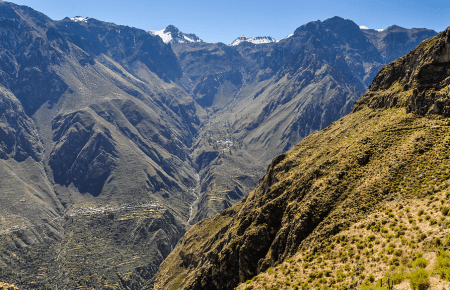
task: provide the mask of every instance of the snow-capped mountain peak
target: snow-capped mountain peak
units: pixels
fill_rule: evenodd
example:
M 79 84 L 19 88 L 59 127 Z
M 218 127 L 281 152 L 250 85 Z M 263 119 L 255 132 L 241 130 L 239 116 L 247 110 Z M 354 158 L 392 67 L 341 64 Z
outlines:
M 69 18 L 73 21 L 78 22 L 83 22 L 87 23 L 87 21 L 89 18 L 90 17 L 85 17 L 87 18 L 80 16 L 76 16 L 72 18 Z
M 243 35 L 239 37 L 230 44 L 230 46 L 234 46 L 238 45 L 243 42 L 247 42 L 255 44 L 265 44 L 270 43 L 277 42 L 279 41 L 269 36 L 249 38 L 244 35 Z
M 182 32 L 177 28 L 173 25 L 169 25 L 164 29 L 159 31 L 153 30 L 152 29 L 149 33 L 153 35 L 158 36 L 162 39 L 164 43 L 188 43 L 203 42 L 199 37 L 194 34 L 187 34 Z

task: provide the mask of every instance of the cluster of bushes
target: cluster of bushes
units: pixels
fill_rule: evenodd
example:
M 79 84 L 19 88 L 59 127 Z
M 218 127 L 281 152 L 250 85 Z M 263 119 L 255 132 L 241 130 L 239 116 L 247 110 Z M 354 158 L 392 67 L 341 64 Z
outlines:
M 429 263 L 426 259 L 422 257 L 423 253 L 417 253 L 417 257 L 411 265 L 413 270 L 409 271 L 407 267 L 402 266 L 394 269 L 386 273 L 384 278 L 379 280 L 375 282 L 373 275 L 369 275 L 368 279 L 365 282 L 362 287 L 363 290 L 381 290 L 385 289 L 388 290 L 393 289 L 393 286 L 399 284 L 408 278 L 412 289 L 417 290 L 424 290 L 429 288 L 430 286 L 429 272 L 425 268 Z M 447 256 L 448 266 L 448 272 L 450 275 L 450 256 Z M 389 249 L 392 249 L 393 253 L 396 251 L 392 245 L 390 245 Z M 401 252 L 398 252 L 398 255 L 401 255 Z
M 435 264 L 434 269 L 437 272 L 441 279 L 448 281 L 450 281 L 450 252 L 445 251 L 441 250 L 438 256 Z

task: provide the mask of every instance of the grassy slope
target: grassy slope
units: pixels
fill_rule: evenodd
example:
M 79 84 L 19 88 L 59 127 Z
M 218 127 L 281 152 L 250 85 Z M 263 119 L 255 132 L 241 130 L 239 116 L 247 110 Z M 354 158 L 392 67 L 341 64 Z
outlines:
M 450 183 L 449 159 L 450 135 L 449 118 L 435 114 L 416 115 L 417 95 L 432 101 L 422 104 L 429 112 L 438 111 L 447 116 L 445 108 L 440 111 L 433 106 L 433 102 L 445 104 L 448 93 L 448 77 L 438 84 L 429 86 L 420 75 L 420 71 L 432 64 L 439 64 L 447 55 L 448 32 L 439 36 L 423 43 L 414 52 L 384 68 L 375 79 L 374 83 L 355 108 L 353 113 L 334 123 L 324 130 L 308 137 L 287 153 L 276 158 L 257 188 L 241 203 L 220 215 L 204 221 L 188 231 L 179 246 L 162 265 L 155 285 L 155 289 L 230 289 L 253 278 L 253 282 L 238 287 L 244 289 L 274 289 L 295 288 L 307 282 L 311 271 L 330 270 L 333 276 L 315 285 L 316 280 L 302 285 L 306 288 L 317 289 L 325 285 L 337 288 L 344 287 L 344 283 L 356 285 L 364 281 L 363 276 L 373 272 L 377 278 L 384 276 L 394 256 L 383 251 L 387 242 L 403 249 L 397 264 L 409 260 L 418 250 L 429 251 L 430 243 L 417 238 L 422 231 L 427 237 L 442 236 L 442 229 L 446 227 L 445 218 L 439 212 L 438 203 L 427 202 L 442 199 L 443 206 L 449 205 L 445 198 Z M 359 230 L 362 224 L 367 227 L 369 221 L 374 223 L 374 234 L 381 243 L 371 248 L 364 247 L 361 252 L 344 262 L 335 259 L 341 249 L 336 242 L 339 237 L 346 234 L 354 244 L 367 240 L 368 230 Z M 397 208 L 409 204 L 410 212 L 403 210 L 392 212 L 391 227 L 385 226 L 388 235 L 375 225 L 385 218 L 383 213 L 386 208 Z M 419 209 L 426 209 L 431 221 L 436 218 L 436 224 L 430 227 L 430 220 L 415 220 Z M 345 269 L 346 277 L 337 283 L 337 272 L 348 263 L 353 275 Z M 364 249 L 382 251 L 380 255 L 364 255 Z M 394 232 L 402 227 L 405 234 L 395 237 Z M 354 246 L 350 241 L 342 246 L 346 250 Z M 304 265 L 312 266 L 304 270 L 293 271 L 285 269 L 303 269 Z M 217 230 L 216 223 L 224 223 L 223 229 Z M 412 219 L 411 223 L 405 221 L 409 214 Z M 357 268 L 362 262 L 366 269 Z M 426 257 L 432 258 L 433 254 L 427 252 Z M 335 245 L 335 250 L 330 250 L 329 245 Z M 416 98 L 415 105 L 410 102 Z
M 275 263 L 274 267 L 254 278 L 252 282 L 240 285 L 237 289 L 245 289 L 251 285 L 256 289 L 288 289 L 303 285 L 305 288 L 318 289 L 326 285 L 338 289 L 353 284 L 362 283 L 372 272 L 377 280 L 383 277 L 395 263 L 394 256 L 401 265 L 410 266 L 416 252 L 423 251 L 429 260 L 435 259 L 435 253 L 430 251 L 430 242 L 435 236 L 444 240 L 448 232 L 448 219 L 440 211 L 442 206 L 446 207 L 450 205 L 446 198 L 449 186 L 449 129 L 446 125 L 448 119 L 416 118 L 404 113 L 404 109 L 393 109 L 373 118 L 345 137 L 337 144 L 327 144 L 331 155 L 330 161 L 334 160 L 335 152 L 345 164 L 359 157 L 349 152 L 373 152 L 370 162 L 363 166 L 355 165 L 349 172 L 345 179 L 352 192 L 345 201 L 337 204 L 332 214 L 323 221 L 310 236 L 301 243 L 298 251 L 288 259 Z M 315 182 L 318 191 L 322 191 L 334 183 L 339 187 L 340 182 L 332 175 L 337 168 Z M 340 234 L 323 236 L 324 229 L 339 221 L 344 223 Z M 402 249 L 402 254 L 398 256 L 386 250 L 392 242 L 396 249 Z M 292 159 L 306 147 L 298 146 L 287 155 Z M 312 279 L 313 273 L 323 273 L 323 279 Z M 308 141 L 322 142 L 324 138 L 307 138 Z M 376 112 L 364 110 L 357 113 L 371 115 Z M 436 278 L 432 285 L 441 285 L 442 281 Z M 426 211 L 420 219 L 418 214 L 421 209 Z M 361 140 L 365 141 L 370 138 L 369 144 L 362 144 Z M 292 174 L 290 178 L 297 178 L 298 174 Z M 419 238 L 424 232 L 426 239 Z M 364 133 L 365 129 L 369 129 L 370 134 Z M 343 126 L 348 119 L 343 118 Z M 331 274 L 324 275 L 327 269 Z M 403 231 L 404 235 L 395 234 Z M 391 126 L 393 120 L 397 125 Z M 309 157 L 315 159 L 317 154 Z M 369 239 L 372 234 L 375 238 Z M 433 219 L 436 223 L 431 225 Z

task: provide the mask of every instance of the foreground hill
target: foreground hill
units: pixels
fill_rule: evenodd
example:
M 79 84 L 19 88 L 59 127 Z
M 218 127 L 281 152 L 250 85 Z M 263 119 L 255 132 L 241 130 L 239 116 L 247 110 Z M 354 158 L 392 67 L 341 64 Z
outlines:
M 372 274 L 366 285 L 387 275 L 392 278 L 397 265 L 404 265 L 397 273 L 405 279 L 409 272 L 411 282 L 415 273 L 413 259 L 422 255 L 440 271 L 442 265 L 436 262 L 436 254 L 429 251 L 443 244 L 447 235 L 448 222 L 446 217 L 449 205 L 447 198 L 450 185 L 449 133 L 450 115 L 448 108 L 450 100 L 450 28 L 435 37 L 423 42 L 413 51 L 382 68 L 367 91 L 355 105 L 351 114 L 333 123 L 325 129 L 309 136 L 287 153 L 275 158 L 257 187 L 241 202 L 220 214 L 194 225 L 186 234 L 178 246 L 162 264 L 154 289 L 299 289 L 354 288 L 363 283 Z M 443 285 L 440 279 L 448 277 L 444 274 L 433 278 L 433 286 Z M 438 260 L 447 254 L 443 253 Z

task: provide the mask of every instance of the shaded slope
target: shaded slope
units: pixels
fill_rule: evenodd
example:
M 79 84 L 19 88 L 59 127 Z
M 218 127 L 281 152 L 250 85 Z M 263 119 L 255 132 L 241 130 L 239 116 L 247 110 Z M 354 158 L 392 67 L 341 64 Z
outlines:
M 369 213 L 378 209 L 387 200 L 398 198 L 416 199 L 434 192 L 445 192 L 449 188 L 448 153 L 449 120 L 444 106 L 442 110 L 434 109 L 447 102 L 449 96 L 446 71 L 449 67 L 450 28 L 435 37 L 420 44 L 414 51 L 383 68 L 377 76 L 370 88 L 357 103 L 353 113 L 332 124 L 323 131 L 312 134 L 287 153 L 275 158 L 257 188 L 240 203 L 212 218 L 204 220 L 190 229 L 180 244 L 162 265 L 157 278 L 155 289 L 232 289 L 241 283 L 285 261 L 289 264 L 294 260 L 287 260 L 297 253 L 304 255 L 324 251 L 323 242 L 355 223 Z M 432 79 L 424 78 L 424 69 Z
M 29 275 L 28 268 L 23 266 L 24 253 L 40 244 L 50 244 L 54 243 L 62 238 L 61 216 L 64 209 L 56 195 L 53 186 L 49 183 L 43 162 L 44 154 L 43 146 L 39 137 L 33 120 L 28 117 L 17 98 L 6 88 L 0 87 L 0 171 L 0 197 L 2 208 L 0 216 L 0 244 L 3 250 L 1 256 L 2 278 L 16 282 L 20 275 Z
M 151 286 L 153 277 L 158 267 L 186 230 L 190 204 L 196 199 L 189 190 L 196 182 L 188 151 L 199 124 L 198 106 L 193 99 L 170 81 L 181 72 L 170 46 L 141 30 L 91 20 L 84 25 L 66 20 L 56 22 L 29 8 L 2 1 L 0 5 L 2 26 L 1 31 L 1 137 L 1 198 L 5 207 L 1 215 L 0 243 L 4 250 L 1 255 L 2 277 L 25 288 L 47 289 L 55 286 L 73 288 L 80 285 L 98 285 L 102 288 L 139 289 Z M 135 256 L 143 251 L 150 254 L 135 260 Z M 99 261 L 108 266 L 98 268 Z M 121 261 L 111 265 L 112 260 Z

